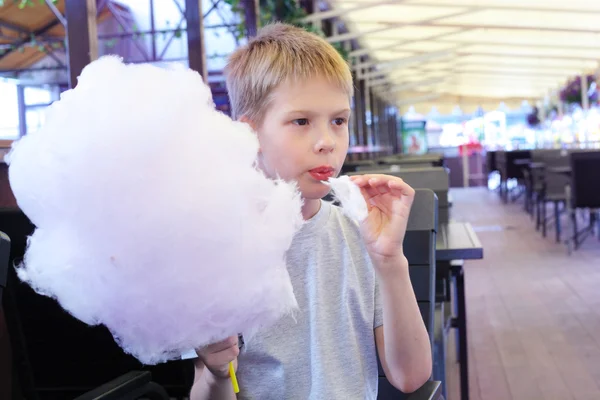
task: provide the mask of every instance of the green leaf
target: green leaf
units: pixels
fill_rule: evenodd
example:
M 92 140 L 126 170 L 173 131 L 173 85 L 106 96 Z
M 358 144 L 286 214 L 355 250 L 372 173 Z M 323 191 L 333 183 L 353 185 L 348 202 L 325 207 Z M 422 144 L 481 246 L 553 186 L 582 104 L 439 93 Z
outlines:
M 181 30 L 177 29 L 174 33 L 174 36 L 177 38 L 181 38 L 182 34 Z

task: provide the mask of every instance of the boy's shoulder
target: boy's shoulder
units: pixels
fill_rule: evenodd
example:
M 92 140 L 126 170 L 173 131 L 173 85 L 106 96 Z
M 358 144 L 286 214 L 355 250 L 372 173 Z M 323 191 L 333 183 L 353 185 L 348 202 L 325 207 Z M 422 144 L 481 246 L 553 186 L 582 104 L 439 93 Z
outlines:
M 334 248 L 345 248 L 351 251 L 354 256 L 367 256 L 366 248 L 362 239 L 358 222 L 353 219 L 344 212 L 343 208 L 332 202 L 323 200 L 321 208 L 317 215 L 311 220 L 309 220 L 298 236 L 298 243 L 309 244 L 318 248 L 326 245 L 331 246 L 330 250 L 334 252 Z

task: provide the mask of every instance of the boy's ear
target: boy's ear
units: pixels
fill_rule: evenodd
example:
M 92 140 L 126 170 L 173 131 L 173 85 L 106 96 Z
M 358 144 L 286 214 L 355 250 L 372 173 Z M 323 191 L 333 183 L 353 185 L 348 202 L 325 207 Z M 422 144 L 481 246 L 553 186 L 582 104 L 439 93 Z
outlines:
M 252 120 L 250 120 L 247 116 L 243 115 L 238 118 L 238 121 L 250 125 L 253 130 L 256 130 L 256 127 Z
M 255 123 L 250 119 L 246 116 L 245 115 L 238 117 L 238 121 L 250 125 L 250 126 L 254 132 L 257 132 L 257 127 Z M 259 147 L 258 152 L 261 153 L 261 149 L 259 145 Z

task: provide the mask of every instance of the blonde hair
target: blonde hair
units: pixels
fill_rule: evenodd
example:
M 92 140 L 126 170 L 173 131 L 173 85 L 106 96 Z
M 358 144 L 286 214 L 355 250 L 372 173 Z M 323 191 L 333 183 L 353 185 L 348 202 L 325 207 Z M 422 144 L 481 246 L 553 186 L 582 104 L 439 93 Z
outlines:
M 277 86 L 285 82 L 301 82 L 316 77 L 321 77 L 329 80 L 348 93 L 349 98 L 353 96 L 353 85 L 351 72 L 348 64 L 333 46 L 320 37 L 301 28 L 281 23 L 275 23 L 263 27 L 249 42 L 232 53 L 224 70 L 227 88 L 231 104 L 233 118 L 244 116 L 256 123 L 260 123 L 270 103 L 270 95 Z

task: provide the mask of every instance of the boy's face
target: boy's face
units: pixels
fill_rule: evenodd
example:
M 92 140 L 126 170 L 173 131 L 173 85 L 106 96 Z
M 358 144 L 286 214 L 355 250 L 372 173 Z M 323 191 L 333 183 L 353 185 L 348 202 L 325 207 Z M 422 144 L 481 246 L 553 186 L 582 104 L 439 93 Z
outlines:
M 260 146 L 260 166 L 269 177 L 297 181 L 302 195 L 305 199 L 320 199 L 328 193 L 331 188 L 322 182 L 339 173 L 347 153 L 349 143 L 348 120 L 351 113 L 348 94 L 325 79 L 315 78 L 300 84 L 291 83 L 281 84 L 272 94 L 272 100 L 261 125 L 257 129 Z

